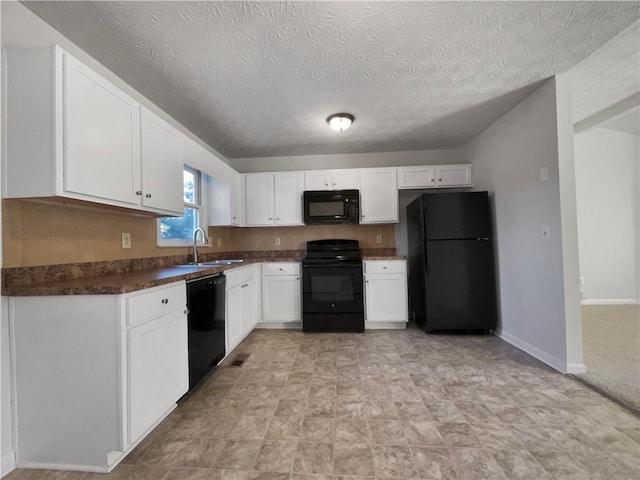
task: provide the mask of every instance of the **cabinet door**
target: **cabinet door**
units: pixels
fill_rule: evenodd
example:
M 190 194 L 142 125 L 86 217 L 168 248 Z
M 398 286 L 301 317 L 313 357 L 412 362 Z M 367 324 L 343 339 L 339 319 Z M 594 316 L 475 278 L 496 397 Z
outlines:
M 304 190 L 320 191 L 321 190 L 331 190 L 331 182 L 332 184 L 331 176 L 331 172 L 328 170 L 324 170 L 320 171 L 309 171 L 304 173 Z
M 235 348 L 242 339 L 243 331 L 244 299 L 244 284 L 240 284 L 227 290 L 226 295 L 226 349 L 227 355 Z
M 140 205 L 140 197 L 137 193 L 140 187 L 139 108 L 137 103 L 100 76 L 69 55 L 64 54 L 63 67 L 64 129 L 64 191 L 134 205 Z
M 471 165 L 450 165 L 446 166 L 440 166 L 436 167 L 436 178 L 438 187 L 472 186 L 471 169 Z
M 332 178 L 332 189 L 337 190 L 342 190 L 359 189 L 360 184 L 359 180 L 360 176 L 359 175 L 360 171 L 356 169 L 350 169 L 346 170 L 339 170 L 333 171 Z
M 275 221 L 274 216 L 274 195 L 273 176 L 271 173 L 265 174 L 260 173 L 258 174 L 246 174 L 247 225 L 252 225 L 256 226 L 265 225 L 273 225 Z
M 167 412 L 171 407 L 188 389 L 188 333 L 186 311 L 180 310 L 132 328 L 128 330 L 127 341 L 128 357 L 127 361 L 128 383 L 128 424 L 129 442 L 134 442 Z
M 275 216 L 277 225 L 302 225 L 302 195 L 304 180 L 302 172 L 288 172 L 286 173 L 278 173 L 274 174 L 275 197 Z
M 145 207 L 182 216 L 184 211 L 183 186 L 182 139 L 178 132 L 151 112 L 141 107 L 141 128 L 140 132 L 142 175 L 142 202 Z
M 257 286 L 255 280 L 251 280 L 241 285 L 243 302 L 242 323 L 242 331 L 241 336 L 242 338 L 252 331 L 256 323 L 256 304 Z
M 245 176 L 232 169 L 231 170 L 231 225 L 240 226 L 245 224 L 245 204 L 246 200 L 245 195 Z
M 301 287 L 300 280 L 300 276 L 283 275 L 281 276 L 265 276 L 262 283 L 263 289 L 263 322 L 288 322 L 301 320 L 300 305 Z
M 370 322 L 381 321 L 401 321 L 405 322 L 408 320 L 407 307 L 407 297 L 406 274 L 372 274 L 365 277 L 365 289 L 366 321 Z
M 413 167 L 402 167 L 398 168 L 398 189 L 406 189 L 429 188 L 435 187 L 435 168 L 432 166 L 417 166 Z
M 360 197 L 361 223 L 398 223 L 398 195 L 396 169 L 392 168 L 373 168 L 361 170 L 360 177 L 361 186 L 360 191 Z

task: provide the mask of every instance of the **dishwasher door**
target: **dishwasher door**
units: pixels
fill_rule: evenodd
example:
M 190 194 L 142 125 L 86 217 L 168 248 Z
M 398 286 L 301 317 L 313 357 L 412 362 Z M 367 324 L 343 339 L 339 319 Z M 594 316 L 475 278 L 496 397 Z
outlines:
M 225 277 L 222 273 L 217 275 L 202 278 L 187 282 L 188 331 L 189 360 L 189 390 L 193 389 L 225 356 Z

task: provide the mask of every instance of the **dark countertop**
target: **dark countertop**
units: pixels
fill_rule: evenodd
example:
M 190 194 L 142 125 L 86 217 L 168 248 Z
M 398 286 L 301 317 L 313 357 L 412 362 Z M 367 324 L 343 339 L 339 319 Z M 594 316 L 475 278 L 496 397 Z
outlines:
M 301 260 L 299 256 L 285 257 L 267 257 L 261 258 L 245 258 L 243 262 L 220 267 L 216 266 L 180 267 L 170 265 L 154 268 L 142 269 L 91 276 L 84 276 L 76 278 L 55 278 L 51 281 L 11 282 L 3 282 L 2 294 L 6 296 L 38 296 L 123 294 L 183 280 L 186 281 L 257 263 L 272 262 L 297 262 Z M 392 255 L 377 256 L 373 255 L 365 255 L 362 260 L 389 260 L 406 259 L 402 256 Z

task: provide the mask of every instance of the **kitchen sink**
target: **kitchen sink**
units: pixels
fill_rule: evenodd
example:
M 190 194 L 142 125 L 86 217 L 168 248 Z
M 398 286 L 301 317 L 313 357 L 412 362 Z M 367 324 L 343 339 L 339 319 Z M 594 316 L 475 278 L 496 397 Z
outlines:
M 221 260 L 217 260 L 206 262 L 191 263 L 185 264 L 173 265 L 173 267 L 190 268 L 199 267 L 203 267 L 203 268 L 207 267 L 226 266 L 243 262 L 243 259 L 223 259 Z

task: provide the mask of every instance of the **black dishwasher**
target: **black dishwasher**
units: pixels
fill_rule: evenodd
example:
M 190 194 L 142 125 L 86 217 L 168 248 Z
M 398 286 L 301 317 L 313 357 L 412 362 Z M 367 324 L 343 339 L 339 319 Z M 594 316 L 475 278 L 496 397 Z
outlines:
M 222 273 L 187 282 L 187 293 L 188 321 L 189 330 L 188 335 L 189 361 L 189 390 L 193 389 L 225 356 L 225 277 Z

